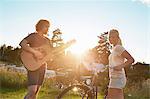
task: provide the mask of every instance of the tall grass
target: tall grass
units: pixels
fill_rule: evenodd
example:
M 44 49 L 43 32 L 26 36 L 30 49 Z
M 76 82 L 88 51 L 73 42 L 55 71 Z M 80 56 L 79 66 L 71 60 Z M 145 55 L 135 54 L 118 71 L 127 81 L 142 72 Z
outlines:
M 22 74 L 18 72 L 11 71 L 7 71 L 7 69 L 0 69 L 0 99 L 23 99 L 23 98 L 27 92 L 27 78 L 25 74 Z M 55 99 L 56 95 L 57 97 L 58 91 L 55 87 L 55 90 L 52 86 L 52 81 L 49 79 L 45 79 L 44 84 L 43 84 L 38 97 L 40 97 L 37 99 Z
M 146 79 L 148 80 L 145 80 L 141 83 L 137 83 L 131 84 L 133 85 L 127 84 L 127 86 L 125 88 L 124 93 L 125 91 L 125 99 L 150 99 L 150 79 Z
M 26 77 L 25 75 L 18 72 L 10 71 L 5 70 L 7 69 L 0 69 L 0 87 L 3 88 L 14 88 L 19 89 L 17 88 L 21 89 L 19 88 L 25 88 L 27 86 L 27 82 Z

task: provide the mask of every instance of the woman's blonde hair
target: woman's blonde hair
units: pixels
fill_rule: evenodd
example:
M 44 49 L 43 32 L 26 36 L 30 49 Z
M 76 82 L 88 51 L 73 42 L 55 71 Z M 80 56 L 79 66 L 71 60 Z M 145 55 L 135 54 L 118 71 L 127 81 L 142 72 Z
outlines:
M 116 35 L 118 38 L 118 43 L 116 44 L 121 45 L 122 45 L 122 42 L 120 37 L 119 34 L 118 30 L 114 29 L 110 30 L 109 34 L 111 34 L 111 33 Z

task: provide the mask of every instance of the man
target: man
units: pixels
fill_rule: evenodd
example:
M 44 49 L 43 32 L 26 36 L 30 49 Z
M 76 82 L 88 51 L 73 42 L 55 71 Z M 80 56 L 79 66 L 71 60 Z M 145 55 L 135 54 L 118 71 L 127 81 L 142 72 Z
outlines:
M 48 30 L 50 25 L 49 21 L 41 19 L 42 20 L 39 20 L 35 27 L 36 27 L 36 32 L 30 34 L 21 41 L 19 45 L 21 46 L 22 50 L 28 51 L 28 52 L 33 54 L 33 55 L 36 59 L 40 59 L 43 58 L 44 55 L 39 51 L 32 48 L 33 47 L 39 47 L 46 44 L 50 45 L 50 40 L 45 36 L 48 34 Z M 36 99 L 37 96 L 41 86 L 44 80 L 45 73 L 47 65 L 46 62 L 36 70 L 35 71 L 31 71 L 27 69 L 28 85 L 28 92 L 24 98 L 25 99 Z M 29 61 L 31 60 L 29 59 L 28 59 Z

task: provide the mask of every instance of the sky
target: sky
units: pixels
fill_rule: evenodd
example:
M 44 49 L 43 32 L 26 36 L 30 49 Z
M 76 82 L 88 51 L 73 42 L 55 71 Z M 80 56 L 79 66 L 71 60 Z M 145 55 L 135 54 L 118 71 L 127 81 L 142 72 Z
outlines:
M 64 40 L 67 41 L 74 38 L 77 40 L 77 43 L 72 50 L 80 51 L 83 50 L 83 51 L 89 48 L 96 46 L 98 40 L 97 36 L 104 32 L 108 31 L 111 29 L 116 29 L 119 31 L 121 39 L 122 39 L 123 45 L 130 54 L 134 57 L 136 61 L 150 63 L 150 39 L 147 37 L 150 37 L 150 0 L 0 0 L 0 45 L 7 44 L 5 45 L 10 45 L 15 47 L 19 46 L 20 41 L 26 36 L 30 33 L 35 32 L 35 24 L 41 19 L 45 19 L 49 20 L 51 24 L 49 32 L 49 39 L 52 35 L 52 31 L 58 28 L 62 31 Z

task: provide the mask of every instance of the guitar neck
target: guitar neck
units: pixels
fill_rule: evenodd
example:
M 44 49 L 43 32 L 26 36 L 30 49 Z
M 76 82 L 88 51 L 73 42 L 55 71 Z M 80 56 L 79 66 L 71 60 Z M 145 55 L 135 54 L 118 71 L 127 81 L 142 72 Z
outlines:
M 64 49 L 69 48 L 67 47 L 71 46 L 71 44 L 64 44 L 60 46 L 53 49 L 52 53 L 56 53 L 64 51 Z
M 75 43 L 75 40 L 72 40 L 68 42 L 67 43 L 60 46 L 59 47 L 51 48 L 49 46 L 45 46 L 45 48 L 43 45 L 44 50 L 45 50 L 47 55 L 46 56 L 44 59 L 47 60 L 49 60 L 58 55 L 62 52 L 64 51 L 64 49 L 68 48 L 70 46 L 74 43 Z M 41 48 L 42 48 L 42 47 L 41 46 Z
M 48 54 L 45 58 L 47 61 L 53 59 L 54 59 L 54 57 L 58 55 L 64 51 L 64 49 L 68 48 L 71 44 L 64 44 L 58 47 L 52 49 L 54 50 L 50 50 Z

